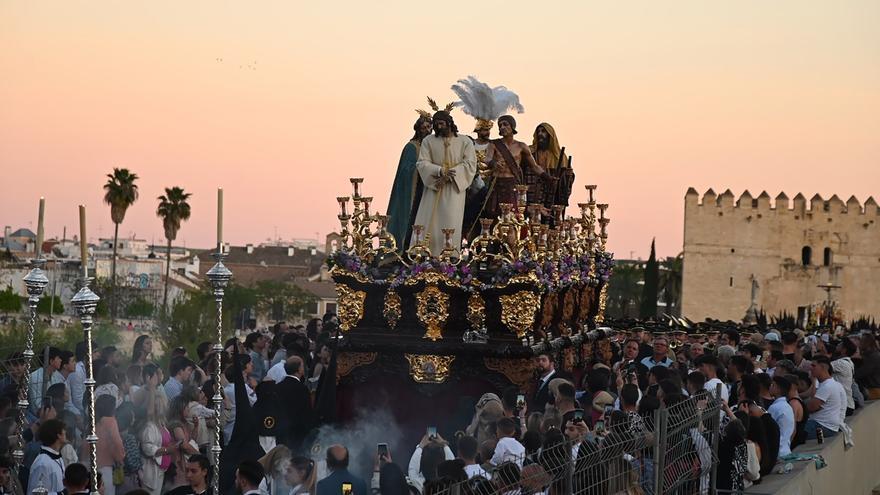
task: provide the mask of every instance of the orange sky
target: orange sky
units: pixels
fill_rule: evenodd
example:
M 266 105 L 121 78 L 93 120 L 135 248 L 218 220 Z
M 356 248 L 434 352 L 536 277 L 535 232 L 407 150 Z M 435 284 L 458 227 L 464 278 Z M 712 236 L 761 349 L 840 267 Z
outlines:
M 101 204 L 103 177 L 116 165 L 140 174 L 141 199 L 131 209 L 119 232 L 162 242 L 161 222 L 155 217 L 156 198 L 165 186 L 179 185 L 192 193 L 193 215 L 179 233 L 179 243 L 205 248 L 214 242 L 215 187 L 226 189 L 226 238 L 233 243 L 259 242 L 273 236 L 307 238 L 325 234 L 337 226 L 335 196 L 349 193 L 348 176 L 364 175 L 366 191 L 384 211 L 399 154 L 426 94 L 443 103 L 453 98 L 448 86 L 468 73 L 518 92 L 527 112 L 517 118 L 525 140 L 539 121 L 551 122 L 574 160 L 580 201 L 583 183 L 599 184 L 598 200 L 611 203 L 610 247 L 619 257 L 646 256 L 653 235 L 661 255 L 675 255 L 682 247 L 683 196 L 688 187 L 741 190 L 831 195 L 880 196 L 880 1 L 601 2 L 347 2 L 83 1 L 43 2 L 5 0 L 0 5 L 0 223 L 17 227 L 35 223 L 39 195 L 47 197 L 47 237 L 76 231 L 77 203 L 89 206 L 91 239 L 112 234 L 109 210 Z M 469 130 L 471 120 L 457 113 L 460 129 Z

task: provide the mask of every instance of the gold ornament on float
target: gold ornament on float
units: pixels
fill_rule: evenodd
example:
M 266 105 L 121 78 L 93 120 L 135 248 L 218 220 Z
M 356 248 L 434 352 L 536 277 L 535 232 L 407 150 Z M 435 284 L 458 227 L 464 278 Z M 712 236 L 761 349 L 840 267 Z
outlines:
M 469 296 L 468 302 L 467 319 L 472 330 L 479 331 L 484 327 L 486 315 L 485 312 L 485 304 L 482 297 L 478 293 L 474 293 Z
M 449 375 L 452 362 L 455 360 L 455 356 L 426 355 L 404 354 L 409 363 L 410 371 L 410 376 L 418 383 L 431 383 L 436 384 L 445 382 Z
M 343 331 L 348 331 L 359 323 L 363 315 L 364 303 L 366 296 L 366 292 L 353 289 L 343 284 L 336 284 L 338 318 L 340 323 L 339 327 Z
M 383 315 L 391 329 L 395 329 L 398 322 L 402 315 L 401 300 L 400 296 L 393 290 L 389 290 L 384 298 Z
M 499 298 L 501 303 L 502 309 L 501 319 L 504 324 L 520 338 L 524 337 L 533 327 L 536 313 L 540 303 L 538 295 L 530 291 L 520 291 L 512 295 L 504 295 Z
M 417 316 L 422 324 L 426 327 L 426 332 L 423 338 L 429 339 L 435 341 L 442 338 L 442 328 L 445 324 L 448 317 L 448 307 L 449 295 L 440 290 L 436 285 L 428 285 L 425 289 L 416 295 L 417 303 Z

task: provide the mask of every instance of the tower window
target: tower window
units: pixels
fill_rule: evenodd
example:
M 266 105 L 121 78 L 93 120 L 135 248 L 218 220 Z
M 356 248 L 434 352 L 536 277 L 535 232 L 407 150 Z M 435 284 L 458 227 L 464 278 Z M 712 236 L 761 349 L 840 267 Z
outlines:
M 830 247 L 826 247 L 824 250 L 823 255 L 823 265 L 826 266 L 831 266 L 831 265 L 833 261 L 833 255 L 832 251 Z
M 733 287 L 733 277 L 730 277 L 729 280 L 729 286 L 732 287 Z
M 804 246 L 802 249 L 802 265 L 806 267 L 810 265 L 811 263 L 811 259 L 812 251 L 810 246 Z

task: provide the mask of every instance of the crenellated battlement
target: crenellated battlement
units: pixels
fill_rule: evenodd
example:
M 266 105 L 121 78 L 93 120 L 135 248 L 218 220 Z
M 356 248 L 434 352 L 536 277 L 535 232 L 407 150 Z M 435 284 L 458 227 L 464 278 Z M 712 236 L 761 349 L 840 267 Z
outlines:
M 720 194 L 710 188 L 702 194 L 690 187 L 685 194 L 682 296 L 682 314 L 697 321 L 706 317 L 735 320 L 743 317 L 755 296 L 753 282 L 759 289 L 755 303 L 769 314 L 806 312 L 812 306 L 828 299 L 823 286 L 835 286 L 834 300 L 849 319 L 864 315 L 880 315 L 880 214 L 876 200 L 872 196 L 862 202 L 854 196 L 823 195 L 797 193 L 792 197 L 781 191 L 773 197 L 766 191 L 747 190 L 736 196 L 729 189 Z
M 771 198 L 767 191 L 762 191 L 756 198 L 749 190 L 745 190 L 737 199 L 729 188 L 719 195 L 711 187 L 701 197 L 695 188 L 690 187 L 685 196 L 686 207 L 712 208 L 724 209 L 747 210 L 754 213 L 786 213 L 793 212 L 801 215 L 809 213 L 814 215 L 818 213 L 829 215 L 870 215 L 877 216 L 880 212 L 878 204 L 874 198 L 870 196 L 863 204 L 853 195 L 845 202 L 835 194 L 826 200 L 820 194 L 814 194 L 808 201 L 802 193 L 798 193 L 792 200 L 783 192 L 778 193 L 775 198 Z

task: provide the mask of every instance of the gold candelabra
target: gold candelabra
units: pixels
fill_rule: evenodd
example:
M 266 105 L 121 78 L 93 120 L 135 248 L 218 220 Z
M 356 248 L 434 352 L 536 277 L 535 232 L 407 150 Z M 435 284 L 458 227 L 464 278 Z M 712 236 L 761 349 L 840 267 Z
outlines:
M 413 225 L 409 246 L 405 252 L 398 252 L 397 240 L 386 230 L 390 217 L 371 212 L 372 197 L 363 196 L 363 178 L 351 178 L 352 195 L 337 197 L 341 239 L 339 248 L 342 252 L 359 257 L 364 262 L 371 263 L 378 257 L 394 257 L 406 266 L 435 258 L 446 263 L 456 264 L 464 262 L 486 265 L 494 262 L 511 263 L 528 257 L 538 262 L 557 261 L 566 256 L 577 257 L 605 252 L 607 237 L 607 229 L 610 219 L 606 215 L 609 204 L 597 204 L 595 197 L 596 185 L 586 185 L 587 201 L 577 204 L 580 213 L 577 217 L 565 216 L 565 205 L 554 205 L 548 209 L 540 204 L 532 204 L 527 201 L 528 185 L 515 185 L 514 203 L 499 203 L 500 213 L 497 218 L 480 218 L 480 233 L 472 239 L 463 239 L 460 246 L 453 245 L 454 228 L 441 229 L 444 240 L 441 252 L 432 254 L 430 246 L 431 235 L 423 225 Z

